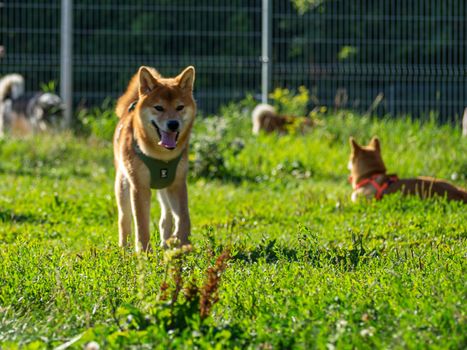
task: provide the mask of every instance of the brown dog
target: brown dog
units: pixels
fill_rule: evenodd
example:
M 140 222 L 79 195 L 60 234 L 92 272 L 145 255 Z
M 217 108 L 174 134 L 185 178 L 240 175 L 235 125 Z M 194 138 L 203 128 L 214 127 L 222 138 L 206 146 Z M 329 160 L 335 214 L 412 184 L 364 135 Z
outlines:
M 429 177 L 419 177 L 411 179 L 398 179 L 396 175 L 387 175 L 385 166 L 381 156 L 381 151 L 379 139 L 377 137 L 373 137 L 368 146 L 361 146 L 351 137 L 349 141 L 351 146 L 351 154 L 348 168 L 351 172 L 351 182 L 354 190 L 351 197 L 354 202 L 360 197 L 373 198 L 380 199 L 383 195 L 393 193 L 400 191 L 405 195 L 417 195 L 422 198 L 432 197 L 433 195 L 446 196 L 450 200 L 458 200 L 467 203 L 467 191 L 456 187 L 445 181 Z
M 277 114 L 275 108 L 268 104 L 259 104 L 254 109 L 252 113 L 252 133 L 255 135 L 259 134 L 260 130 L 261 130 L 267 133 L 276 132 L 280 134 L 285 134 L 289 132 L 291 128 L 298 128 L 299 131 L 303 133 L 306 129 L 308 127 L 312 126 L 311 119 L 304 117 L 297 117 Z
M 136 231 L 135 236 L 136 251 L 149 250 L 151 188 L 158 189 L 158 199 L 161 206 L 161 218 L 159 223 L 161 243 L 164 247 L 167 240 L 174 236 L 183 244 L 189 244 L 190 224 L 186 181 L 188 166 L 188 144 L 196 112 L 196 106 L 192 93 L 196 70 L 190 66 L 175 78 L 164 78 L 153 68 L 141 67 L 131 80 L 126 91 L 117 102 L 116 113 L 120 119 L 114 135 L 114 161 L 116 169 L 115 190 L 118 208 L 119 244 L 125 246 L 131 230 L 133 216 Z M 172 235 L 172 225 L 175 229 Z

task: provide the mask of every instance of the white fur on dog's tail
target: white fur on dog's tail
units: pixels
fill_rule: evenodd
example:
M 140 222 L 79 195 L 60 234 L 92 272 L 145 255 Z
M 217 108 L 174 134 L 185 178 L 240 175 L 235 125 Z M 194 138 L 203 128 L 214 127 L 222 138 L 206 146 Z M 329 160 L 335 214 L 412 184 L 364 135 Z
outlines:
M 253 109 L 252 114 L 252 122 L 253 126 L 252 129 L 252 133 L 256 135 L 259 134 L 261 127 L 261 119 L 266 115 L 275 115 L 276 113 L 275 108 L 272 106 L 268 104 L 259 104 Z
M 15 99 L 19 97 L 24 93 L 25 87 L 24 78 L 19 74 L 9 74 L 4 76 L 4 77 L 0 79 L 0 102 L 2 102 L 9 97 L 12 99 Z

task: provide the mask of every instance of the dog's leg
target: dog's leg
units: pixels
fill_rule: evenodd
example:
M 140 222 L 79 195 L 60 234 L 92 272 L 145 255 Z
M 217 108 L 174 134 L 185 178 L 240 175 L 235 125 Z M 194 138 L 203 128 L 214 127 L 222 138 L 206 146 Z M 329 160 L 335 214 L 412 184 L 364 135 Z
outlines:
M 131 204 L 130 197 L 129 184 L 122 172 L 117 170 L 115 182 L 115 194 L 117 202 L 118 210 L 118 218 L 119 240 L 119 244 L 122 248 L 127 245 L 127 240 L 130 233 L 131 235 Z
M 175 225 L 174 235 L 180 240 L 182 245 L 189 244 L 189 238 L 191 227 L 188 204 L 187 186 L 185 182 L 183 182 L 178 184 L 176 183 L 169 187 L 166 191 L 174 219 L 174 227 Z
M 149 245 L 150 231 L 150 214 L 151 194 L 151 190 L 149 187 L 137 186 L 131 186 L 130 192 L 131 200 L 131 206 L 135 223 L 135 248 L 137 252 L 141 251 L 147 251 L 150 249 Z
M 168 199 L 167 194 L 165 189 L 158 191 L 158 198 L 160 205 L 161 211 L 161 215 L 159 223 L 160 236 L 161 242 L 161 247 L 167 247 L 166 242 L 171 236 L 172 232 L 173 224 L 173 218 L 170 207 L 170 203 Z

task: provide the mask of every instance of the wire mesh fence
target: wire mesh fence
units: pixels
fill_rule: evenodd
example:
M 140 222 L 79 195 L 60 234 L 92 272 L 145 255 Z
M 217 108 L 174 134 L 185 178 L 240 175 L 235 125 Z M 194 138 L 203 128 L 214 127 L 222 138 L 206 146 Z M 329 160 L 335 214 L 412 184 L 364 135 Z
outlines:
M 58 1 L 0 1 L 0 44 L 3 48 L 4 53 L 0 60 L 0 75 L 13 72 L 22 74 L 26 79 L 27 90 L 39 89 L 41 84 L 54 80 L 58 81 L 60 70 L 60 6 Z
M 367 111 L 372 106 L 377 113 L 424 115 L 431 111 L 437 112 L 441 119 L 447 120 L 461 114 L 467 102 L 466 25 L 467 6 L 464 0 L 290 0 L 272 0 L 271 37 L 272 54 L 269 61 L 272 69 L 270 86 L 296 89 L 302 84 L 312 92 L 311 108 L 316 104 Z M 123 91 L 129 78 L 141 64 L 154 66 L 164 75 L 173 75 L 191 63 L 197 70 L 196 97 L 200 108 L 206 112 L 216 112 L 221 104 L 243 97 L 248 91 L 259 98 L 261 90 L 261 55 L 262 19 L 262 0 L 232 0 L 99 0 L 73 0 L 73 94 L 75 104 L 100 105 L 107 97 L 115 98 Z M 25 75 L 28 90 L 38 90 L 41 84 L 60 80 L 60 2 L 56 0 L 5 0 L 0 9 L 0 42 L 6 54 L 0 59 L 1 75 L 12 72 Z
M 275 86 L 294 86 L 302 84 L 314 88 L 315 99 L 323 104 L 367 110 L 376 101 L 382 101 L 378 108 L 381 113 L 425 115 L 434 110 L 444 119 L 459 115 L 465 106 L 467 97 L 466 43 L 466 2 L 462 0 L 439 1 L 435 0 L 361 0 L 355 1 L 297 0 L 295 8 L 290 2 L 278 2 L 275 8 L 273 42 L 274 55 L 273 76 Z M 307 3 L 312 6 L 299 6 Z

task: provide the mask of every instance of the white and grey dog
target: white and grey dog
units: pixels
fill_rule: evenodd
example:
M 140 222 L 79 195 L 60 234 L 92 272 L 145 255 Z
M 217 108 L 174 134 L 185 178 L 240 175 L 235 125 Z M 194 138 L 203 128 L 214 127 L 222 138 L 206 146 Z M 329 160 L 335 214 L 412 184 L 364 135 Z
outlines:
M 25 136 L 33 134 L 37 132 L 48 130 L 51 126 L 58 126 L 63 112 L 63 103 L 61 98 L 56 94 L 44 92 L 39 92 L 32 94 L 26 94 L 24 78 L 18 74 L 8 74 L 0 79 L 0 136 L 8 131 L 17 136 Z

